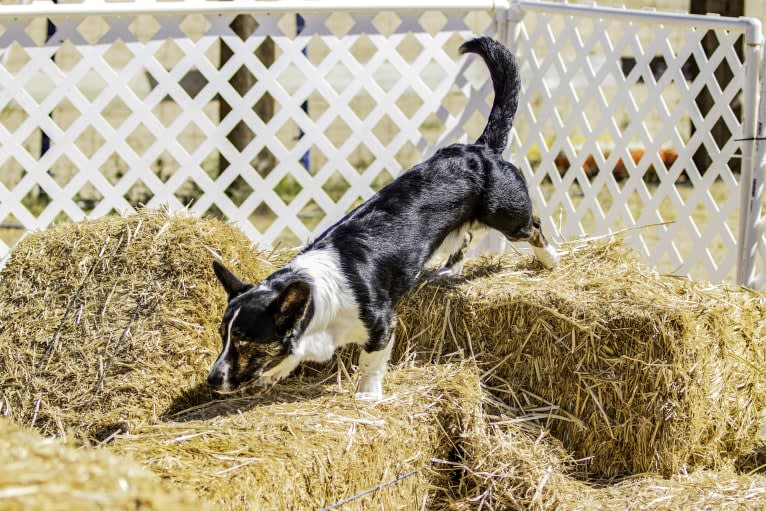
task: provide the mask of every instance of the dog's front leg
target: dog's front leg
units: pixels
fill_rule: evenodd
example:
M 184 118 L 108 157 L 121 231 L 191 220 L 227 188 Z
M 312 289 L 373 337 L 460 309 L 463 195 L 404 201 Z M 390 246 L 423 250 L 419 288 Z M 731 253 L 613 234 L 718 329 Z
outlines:
M 278 364 L 261 375 L 258 380 L 258 385 L 270 385 L 275 383 L 282 379 L 286 378 L 299 364 L 301 359 L 293 355 L 288 355 L 285 359 Z
M 379 400 L 383 398 L 383 380 L 395 340 L 396 319 L 394 318 L 379 334 L 377 340 L 371 336 L 360 354 L 359 361 L 360 381 L 356 399 Z

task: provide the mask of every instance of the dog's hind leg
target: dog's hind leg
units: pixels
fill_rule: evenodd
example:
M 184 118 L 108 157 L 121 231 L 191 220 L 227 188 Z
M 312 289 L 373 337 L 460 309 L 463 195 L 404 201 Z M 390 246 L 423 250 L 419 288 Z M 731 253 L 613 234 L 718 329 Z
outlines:
M 536 257 L 546 268 L 551 269 L 557 267 L 560 261 L 560 255 L 555 248 L 545 237 L 543 233 L 540 219 L 536 215 L 532 215 L 531 224 L 527 232 L 520 236 L 508 237 L 513 241 L 527 241 L 531 246 Z
M 503 229 L 504 225 L 496 225 L 488 222 L 490 226 L 500 231 L 509 240 L 513 242 L 522 241 L 528 242 L 531 246 L 537 259 L 548 269 L 554 268 L 559 265 L 560 255 L 556 249 L 545 237 L 542 230 L 540 218 L 535 215 L 532 215 L 528 224 L 511 232 L 510 229 Z
M 539 217 L 533 215 L 532 220 L 532 224 L 531 235 L 527 241 L 532 247 L 536 257 L 546 268 L 551 269 L 557 267 L 560 261 L 560 255 L 555 248 L 545 237 L 543 233 Z
M 380 400 L 383 396 L 383 389 L 382 384 L 395 340 L 396 317 L 394 316 L 387 324 L 378 329 L 373 330 L 359 357 L 360 383 L 355 397 L 359 399 L 372 400 Z

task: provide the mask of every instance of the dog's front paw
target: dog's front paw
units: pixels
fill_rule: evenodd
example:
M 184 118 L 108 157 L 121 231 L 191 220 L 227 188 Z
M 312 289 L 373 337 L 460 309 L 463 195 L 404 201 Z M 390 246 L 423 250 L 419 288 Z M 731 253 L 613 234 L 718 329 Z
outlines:
M 356 399 L 368 401 L 380 401 L 383 397 L 383 388 L 382 384 L 383 376 L 383 372 L 376 372 L 372 374 L 363 374 L 355 395 Z
M 272 385 L 289 376 L 290 371 L 274 371 L 272 370 L 262 374 L 258 380 L 258 384 L 264 386 L 268 386 Z
M 263 373 L 257 380 L 257 384 L 263 386 L 270 386 L 289 376 L 293 370 L 297 367 L 299 360 L 291 358 L 290 356 L 276 366 Z
M 354 396 L 356 400 L 374 402 L 381 401 L 384 397 L 382 392 L 357 392 Z
M 284 376 L 266 373 L 265 373 L 259 377 L 256 382 L 256 385 L 260 386 L 265 387 L 273 385 L 283 378 Z

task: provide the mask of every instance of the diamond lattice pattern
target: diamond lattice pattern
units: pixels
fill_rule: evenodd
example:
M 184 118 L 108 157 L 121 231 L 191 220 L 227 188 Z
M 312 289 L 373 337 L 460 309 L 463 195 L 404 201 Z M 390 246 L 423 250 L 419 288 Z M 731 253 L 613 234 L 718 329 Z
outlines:
M 736 263 L 740 144 L 734 140 L 742 134 L 741 103 L 745 81 L 745 68 L 736 48 L 741 43 L 742 32 L 700 29 L 691 24 L 670 26 L 545 13 L 526 13 L 518 31 L 517 48 L 526 89 L 517 118 L 513 150 L 530 179 L 530 186 L 543 218 L 566 239 L 625 231 L 625 237 L 662 271 L 719 281 L 734 278 Z M 718 43 L 713 51 L 705 51 L 704 42 L 712 39 Z
M 266 245 L 303 243 L 437 147 L 451 141 L 467 141 L 465 119 L 476 113 L 482 123 L 488 111 L 485 99 L 491 88 L 486 81 L 473 86 L 465 77 L 465 68 L 456 48 L 473 33 L 494 33 L 493 17 L 484 12 L 400 16 L 386 11 L 373 14 L 287 15 L 221 15 L 109 17 L 74 17 L 27 20 L 5 20 L 0 43 L 3 53 L 0 69 L 0 145 L 0 219 L 27 229 L 41 229 L 55 222 L 129 211 L 141 205 L 187 207 L 197 214 L 215 215 L 238 224 L 254 240 Z M 0 240 L 0 257 L 5 256 L 15 239 Z
M 0 222 L 37 230 L 58 222 L 133 210 L 140 205 L 190 208 L 197 215 L 213 215 L 237 223 L 252 240 L 268 245 L 304 243 L 403 171 L 446 143 L 471 140 L 481 132 L 491 104 L 492 86 L 479 59 L 458 56 L 458 45 L 479 32 L 499 36 L 494 12 L 471 12 L 279 14 L 237 16 L 213 12 L 186 16 L 74 16 L 46 19 L 3 19 L 0 37 L 0 146 Z M 527 174 L 536 205 L 549 230 L 565 239 L 651 225 L 625 234 L 661 270 L 719 281 L 732 277 L 736 263 L 740 113 L 745 80 L 744 65 L 736 49 L 741 32 L 697 30 L 692 24 L 669 26 L 525 12 L 510 44 L 521 63 L 524 89 L 508 155 Z M 19 235 L 0 235 L 0 257 L 5 256 Z M 714 51 L 705 51 L 705 37 L 719 43 Z M 703 107 L 703 95 L 714 99 Z

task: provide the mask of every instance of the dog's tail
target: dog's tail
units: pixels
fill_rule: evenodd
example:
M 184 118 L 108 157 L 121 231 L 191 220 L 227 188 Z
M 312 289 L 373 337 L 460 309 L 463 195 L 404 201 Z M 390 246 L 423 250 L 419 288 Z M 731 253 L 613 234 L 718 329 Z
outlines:
M 488 37 L 480 37 L 464 42 L 459 49 L 460 53 L 474 53 L 480 55 L 488 67 L 495 91 L 495 96 L 486 127 L 475 143 L 485 145 L 496 153 L 501 153 L 506 147 L 509 133 L 518 105 L 518 99 L 520 88 L 520 79 L 514 56 L 508 49 L 498 42 Z

